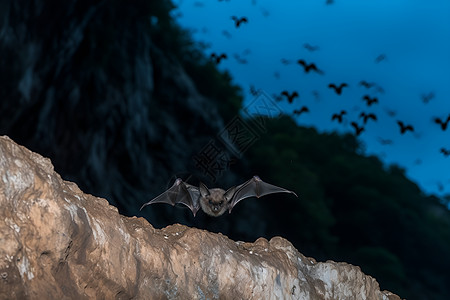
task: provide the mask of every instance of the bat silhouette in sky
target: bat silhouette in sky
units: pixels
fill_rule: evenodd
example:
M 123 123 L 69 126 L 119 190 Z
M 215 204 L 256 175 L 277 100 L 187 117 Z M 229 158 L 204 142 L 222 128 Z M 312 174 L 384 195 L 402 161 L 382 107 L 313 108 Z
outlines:
M 375 86 L 375 83 L 370 83 L 364 80 L 363 80 L 358 83 L 362 86 L 363 86 L 368 89 L 369 89 L 374 86 Z
M 236 28 L 239 28 L 242 23 L 248 23 L 248 19 L 245 17 L 237 18 L 239 17 L 233 16 L 232 15 L 231 19 L 234 20 Z
M 442 152 L 445 157 L 446 157 L 450 155 L 450 149 L 442 148 L 440 150 L 441 154 Z
M 331 118 L 332 121 L 336 119 L 337 119 L 338 123 L 342 123 L 343 119 L 343 115 L 347 114 L 346 113 L 345 109 L 344 111 L 343 109 L 339 114 L 337 113 L 333 114 Z
M 173 205 L 180 203 L 188 207 L 192 212 L 195 218 L 197 211 L 201 209 L 207 214 L 211 216 L 217 217 L 223 214 L 228 210 L 229 214 L 236 204 L 242 200 L 252 197 L 259 198 L 266 195 L 276 193 L 289 193 L 298 196 L 294 192 L 262 181 L 258 176 L 253 176 L 253 178 L 240 185 L 231 187 L 226 191 L 220 188 L 213 188 L 209 189 L 206 185 L 202 183 L 198 187 L 188 184 L 178 177 L 174 184 L 166 191 L 143 205 L 141 209 L 148 205 L 156 203 L 166 203 Z
M 351 122 L 351 126 L 355 129 L 355 135 L 358 136 L 362 133 L 363 130 L 364 132 L 364 127 L 359 127 L 357 123 L 355 122 Z
M 367 106 L 370 106 L 375 103 L 379 103 L 378 98 L 375 97 L 371 98 L 370 96 L 366 95 L 364 95 L 363 98 L 363 100 L 365 100 L 367 104 Z
M 439 118 L 434 118 L 434 121 L 435 123 L 440 125 L 442 130 L 445 131 L 447 128 L 448 124 L 450 120 L 450 114 L 445 121 L 444 121 Z
M 342 94 L 342 90 L 344 87 L 348 87 L 348 84 L 346 83 L 341 83 L 341 84 L 337 86 L 336 84 L 332 83 L 331 83 L 327 86 L 330 88 L 335 90 L 333 91 L 335 91 L 337 95 L 341 95 Z
M 303 66 L 304 68 L 305 73 L 309 73 L 311 70 L 316 72 L 320 74 L 324 74 L 324 72 L 318 69 L 314 62 L 313 63 L 307 64 L 304 60 L 300 59 L 296 62 L 299 64 Z
M 215 54 L 217 53 L 213 53 L 209 56 L 217 63 L 215 64 L 219 64 L 220 63 L 222 59 L 227 59 L 227 55 L 224 53 L 223 53 L 219 55 Z
M 385 145 L 389 145 L 393 144 L 393 141 L 389 139 L 384 139 L 380 137 L 378 139 L 380 143 L 380 144 Z
M 293 112 L 293 114 L 299 116 L 303 113 L 305 112 L 309 112 L 309 111 L 308 107 L 304 106 L 299 109 L 295 109 Z
M 369 119 L 373 119 L 371 120 L 377 121 L 377 119 L 376 115 L 372 113 L 366 114 L 365 112 L 361 112 L 359 117 L 361 118 L 362 116 L 363 120 L 363 123 L 366 124 L 368 120 Z
M 409 130 L 409 131 L 413 132 L 414 130 L 413 126 L 411 125 L 406 125 L 401 121 L 397 121 L 398 126 L 399 124 L 400 129 L 400 133 L 403 134 L 407 131 Z
M 432 92 L 431 92 L 427 94 L 422 94 L 421 97 L 423 102 L 426 104 L 435 97 L 435 94 Z
M 313 46 L 307 43 L 306 43 L 302 46 L 304 46 L 304 48 L 311 52 L 313 52 L 319 50 L 319 46 Z
M 288 100 L 289 103 L 292 103 L 294 99 L 294 98 L 299 97 L 299 94 L 295 91 L 293 91 L 290 95 L 288 91 L 285 90 L 281 92 L 281 95 L 286 96 Z

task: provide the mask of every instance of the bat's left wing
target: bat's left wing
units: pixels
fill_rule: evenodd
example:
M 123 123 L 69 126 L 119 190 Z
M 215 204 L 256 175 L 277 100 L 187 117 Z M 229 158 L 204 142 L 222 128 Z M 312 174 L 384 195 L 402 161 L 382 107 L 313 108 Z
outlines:
M 253 178 L 242 184 L 238 186 L 233 187 L 226 191 L 225 196 L 228 199 L 230 199 L 229 204 L 229 212 L 231 212 L 232 208 L 240 201 L 250 197 L 256 197 L 258 198 L 269 194 L 278 193 L 290 193 L 298 197 L 295 192 L 267 183 L 261 180 L 258 176 L 254 176 Z

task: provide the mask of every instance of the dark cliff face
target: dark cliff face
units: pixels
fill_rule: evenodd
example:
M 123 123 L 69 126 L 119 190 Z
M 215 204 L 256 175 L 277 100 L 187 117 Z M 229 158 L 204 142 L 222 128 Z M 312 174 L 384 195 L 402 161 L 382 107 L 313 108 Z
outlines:
M 169 185 L 172 177 L 176 175 L 203 174 L 193 158 L 225 125 L 213 102 L 198 92 L 195 83 L 186 72 L 179 58 L 181 50 L 164 35 L 168 28 L 177 28 L 168 23 L 169 1 L 138 1 L 134 6 L 116 1 L 93 1 L 71 0 L 67 1 L 34 1 L 23 7 L 14 1 L 4 1 L 1 11 L 0 37 L 1 69 L 0 131 L 30 148 L 51 158 L 57 170 L 66 178 L 78 182 L 86 191 L 109 199 L 123 214 L 136 215 L 140 205 Z M 220 182 L 232 182 L 235 178 L 232 172 L 225 172 Z M 175 210 L 175 214 L 186 216 L 186 211 Z M 158 216 L 152 217 L 158 223 Z

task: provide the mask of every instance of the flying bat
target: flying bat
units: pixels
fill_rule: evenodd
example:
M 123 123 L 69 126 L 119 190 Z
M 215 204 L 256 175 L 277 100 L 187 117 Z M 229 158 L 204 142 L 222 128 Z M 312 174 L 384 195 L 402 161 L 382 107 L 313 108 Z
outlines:
M 364 127 L 359 127 L 357 123 L 355 122 L 351 122 L 351 126 L 355 129 L 355 135 L 358 136 L 360 135 L 363 130 L 364 132 Z
M 320 74 L 323 74 L 323 71 L 319 70 L 315 64 L 316 63 L 311 63 L 308 65 L 304 60 L 300 59 L 296 62 L 299 64 L 303 66 L 305 71 L 305 73 L 307 73 L 312 70 Z
M 341 83 L 338 87 L 336 84 L 332 83 L 331 83 L 327 86 L 330 88 L 334 89 L 337 94 L 340 95 L 342 94 L 342 90 L 344 87 L 348 87 L 349 86 L 345 83 Z
M 371 113 L 366 114 L 365 112 L 361 112 L 359 116 L 361 118 L 362 116 L 364 124 L 366 124 L 368 120 L 369 119 L 373 119 L 371 120 L 377 121 L 377 118 L 375 114 Z
M 363 80 L 358 83 L 362 86 L 363 86 L 368 89 L 369 89 L 374 86 L 375 86 L 375 83 L 370 83 L 364 80 Z
M 293 114 L 299 116 L 304 112 L 309 112 L 309 111 L 308 107 L 304 106 L 302 106 L 301 109 L 295 109 L 293 112 Z
M 448 124 L 450 120 L 450 115 L 449 115 L 446 120 L 447 121 L 444 121 L 439 118 L 434 118 L 434 121 L 435 123 L 440 125 L 442 130 L 445 131 L 447 128 Z
M 414 128 L 410 125 L 406 125 L 401 121 L 397 121 L 397 123 L 400 127 L 400 133 L 403 134 L 407 131 L 410 130 L 410 131 L 414 131 Z
M 332 120 L 337 119 L 338 123 L 342 123 L 343 119 L 343 115 L 347 113 L 345 112 L 347 111 L 343 110 L 338 114 L 338 113 L 333 114 L 331 120 L 334 121 Z
M 227 59 L 227 55 L 224 53 L 223 53 L 219 55 L 218 55 L 214 53 L 213 52 L 210 56 L 210 58 L 214 59 L 217 65 L 218 64 L 219 64 L 222 59 Z
M 421 96 L 422 100 L 425 104 L 427 103 L 435 97 L 435 94 L 432 92 L 431 92 L 427 94 L 422 94 Z
M 290 95 L 288 91 L 285 90 L 281 92 L 281 95 L 286 96 L 288 100 L 289 103 L 292 103 L 294 99 L 294 98 L 299 97 L 299 96 L 298 92 L 294 91 L 293 91 Z
M 319 50 L 319 46 L 313 46 L 307 43 L 306 43 L 302 46 L 305 46 L 303 47 L 309 51 L 313 52 Z
M 235 16 L 232 16 L 231 19 L 235 21 L 235 25 L 237 29 L 241 24 L 242 23 L 248 23 L 248 19 L 245 17 L 243 17 L 239 18 Z
M 369 107 L 370 106 L 375 103 L 378 103 L 378 98 L 376 97 L 371 98 L 367 95 L 364 95 L 363 97 L 363 101 L 364 99 Z
M 223 214 L 228 210 L 229 214 L 234 206 L 240 201 L 251 197 L 255 197 L 259 198 L 266 195 L 276 193 L 289 193 L 298 197 L 295 192 L 264 182 L 257 176 L 253 176 L 253 178 L 240 185 L 231 187 L 226 191 L 220 188 L 213 188 L 209 189 L 205 184 L 200 183 L 198 187 L 188 184 L 178 177 L 169 189 L 142 206 L 141 209 L 148 205 L 156 203 L 167 203 L 173 205 L 180 203 L 190 208 L 195 218 L 197 211 L 201 209 L 207 214 L 211 216 L 217 217 Z
M 444 154 L 443 155 L 447 157 L 448 156 L 450 155 L 450 149 L 442 148 L 441 147 L 440 152 Z

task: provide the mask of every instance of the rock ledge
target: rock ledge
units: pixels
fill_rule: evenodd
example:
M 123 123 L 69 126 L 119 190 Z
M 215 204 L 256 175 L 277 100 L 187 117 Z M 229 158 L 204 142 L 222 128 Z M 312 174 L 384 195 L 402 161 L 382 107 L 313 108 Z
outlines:
M 360 268 L 349 264 L 330 261 L 323 263 L 302 255 L 286 239 L 275 237 L 268 241 L 262 237 L 253 243 L 234 242 L 225 236 L 176 224 L 157 231 L 145 219 L 124 217 L 104 199 L 85 194 L 72 182 L 64 181 L 54 170 L 50 161 L 3 136 L 0 140 L 0 260 L 0 299 L 91 299 L 95 298 L 114 299 L 352 299 L 401 299 L 392 293 L 380 290 L 377 281 L 361 272 Z

